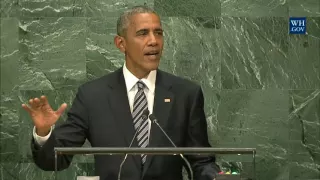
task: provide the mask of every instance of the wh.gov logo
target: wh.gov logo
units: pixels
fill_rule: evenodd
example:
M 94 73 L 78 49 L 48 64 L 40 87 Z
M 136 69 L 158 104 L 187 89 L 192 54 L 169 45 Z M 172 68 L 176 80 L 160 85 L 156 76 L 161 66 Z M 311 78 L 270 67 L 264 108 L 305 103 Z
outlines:
M 306 34 L 306 17 L 290 17 L 289 20 L 289 33 L 292 34 Z

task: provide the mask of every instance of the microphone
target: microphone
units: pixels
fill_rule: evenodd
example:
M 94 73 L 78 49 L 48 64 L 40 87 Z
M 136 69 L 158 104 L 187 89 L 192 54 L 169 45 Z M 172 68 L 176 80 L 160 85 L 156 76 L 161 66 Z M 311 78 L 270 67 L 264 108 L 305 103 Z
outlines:
M 137 129 L 130 143 L 129 148 L 132 146 L 133 142 L 136 137 L 138 133 L 139 129 L 145 120 L 147 120 L 149 115 L 149 110 L 147 109 L 145 110 L 144 110 L 141 116 L 142 120 Z M 120 180 L 122 169 L 123 166 L 125 161 L 127 158 L 128 154 L 125 154 L 125 156 L 119 167 L 118 178 L 118 180 Z
M 149 117 L 150 120 L 157 125 L 166 137 L 171 143 L 174 147 L 177 147 L 168 135 L 161 126 L 158 122 L 156 118 L 153 114 L 150 114 Z M 187 165 L 190 172 L 191 180 L 193 180 L 193 172 L 190 164 L 187 159 L 182 155 L 184 154 L 180 154 L 181 158 L 184 160 Z

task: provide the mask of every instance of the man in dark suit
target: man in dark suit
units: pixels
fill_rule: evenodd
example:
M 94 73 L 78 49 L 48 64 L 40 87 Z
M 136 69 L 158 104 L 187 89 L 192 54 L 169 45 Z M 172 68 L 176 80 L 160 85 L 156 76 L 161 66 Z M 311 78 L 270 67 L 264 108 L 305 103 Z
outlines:
M 54 147 L 81 147 L 87 138 L 93 147 L 128 147 L 136 131 L 138 131 L 138 135 L 134 142 L 132 147 L 173 147 L 170 142 L 157 127 L 147 123 L 151 121 L 143 121 L 141 117 L 146 108 L 150 114 L 154 114 L 159 123 L 178 147 L 209 147 L 206 120 L 204 110 L 204 100 L 201 87 L 189 81 L 164 72 L 158 69 L 163 47 L 163 31 L 159 17 L 153 10 L 146 7 L 135 7 L 121 15 L 117 24 L 117 35 L 114 40 L 115 44 L 119 50 L 125 54 L 125 61 L 124 66 L 114 72 L 80 86 L 71 108 L 66 121 L 60 125 L 54 126 L 56 122 L 67 107 L 64 102 L 57 111 L 52 110 L 45 96 L 29 100 L 29 105 L 23 104 L 22 106 L 31 116 L 34 124 L 33 135 L 31 146 L 34 160 L 38 167 L 44 170 L 54 171 Z M 183 160 L 178 156 L 128 156 L 121 173 L 121 180 L 136 180 L 140 179 L 149 180 L 153 179 L 168 180 L 182 180 L 182 174 Z M 195 180 L 212 180 L 220 169 L 215 163 L 215 156 L 186 156 L 192 167 Z M 102 180 L 116 180 L 119 169 L 123 156 L 95 156 L 95 166 L 96 174 Z M 73 156 L 68 155 L 58 157 L 58 170 L 66 169 L 70 165 Z

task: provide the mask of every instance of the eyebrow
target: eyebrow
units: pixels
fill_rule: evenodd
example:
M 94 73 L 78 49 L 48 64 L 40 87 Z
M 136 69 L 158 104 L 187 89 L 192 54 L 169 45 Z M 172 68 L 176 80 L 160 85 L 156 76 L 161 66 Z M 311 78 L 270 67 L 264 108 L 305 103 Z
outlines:
M 137 31 L 136 30 L 136 34 L 138 34 L 142 32 L 148 32 L 148 29 L 141 29 Z
M 156 28 L 155 31 L 159 31 L 158 32 L 160 31 L 163 32 L 163 29 L 161 28 Z
M 141 29 L 137 31 L 136 30 L 136 34 L 143 32 L 147 32 L 150 30 L 148 29 L 147 29 L 143 28 L 145 29 Z M 163 29 L 161 28 L 157 28 L 153 31 L 159 32 L 163 32 Z

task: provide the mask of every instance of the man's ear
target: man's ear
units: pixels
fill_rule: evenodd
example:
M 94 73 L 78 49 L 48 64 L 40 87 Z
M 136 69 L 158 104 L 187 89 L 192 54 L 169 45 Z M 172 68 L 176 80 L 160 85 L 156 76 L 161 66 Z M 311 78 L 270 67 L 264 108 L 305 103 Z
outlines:
M 120 51 L 124 53 L 125 51 L 125 43 L 124 38 L 118 35 L 117 34 L 114 38 L 114 42 L 116 46 Z

